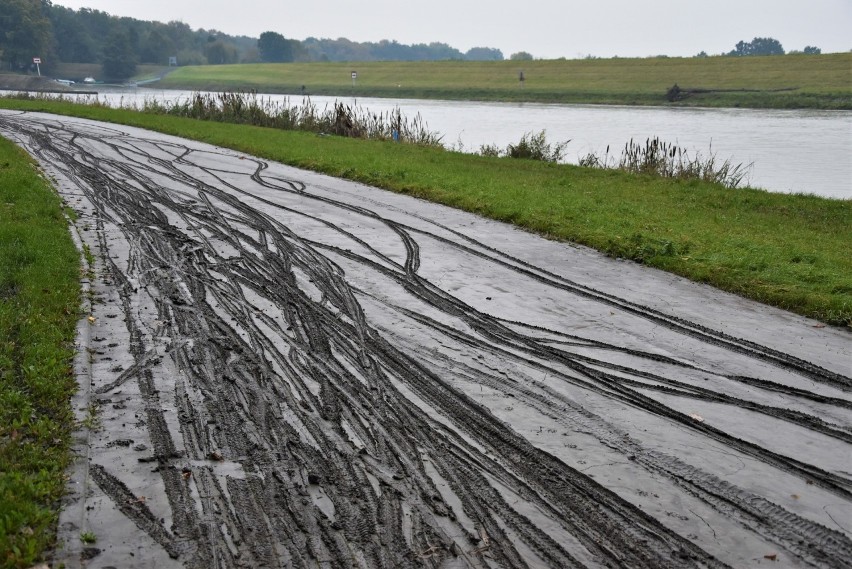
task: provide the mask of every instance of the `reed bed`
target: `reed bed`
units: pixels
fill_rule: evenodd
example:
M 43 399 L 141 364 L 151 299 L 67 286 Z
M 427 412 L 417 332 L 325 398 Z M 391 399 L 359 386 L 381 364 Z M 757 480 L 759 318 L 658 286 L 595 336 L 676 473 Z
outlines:
M 503 155 L 512 158 L 528 159 L 554 163 L 560 162 L 564 159 L 565 149 L 570 141 L 551 143 L 546 139 L 546 130 L 535 133 L 530 132 L 524 134 L 518 143 L 508 145 L 503 153 L 497 152 L 496 155 Z M 485 155 L 489 155 L 493 151 L 488 146 L 482 146 L 480 151 Z
M 721 161 L 711 149 L 707 157 L 698 152 L 693 155 L 683 148 L 655 137 L 646 139 L 644 146 L 632 139 L 625 145 L 619 158 L 610 155 L 609 145 L 603 155 L 591 153 L 579 159 L 580 166 L 604 169 L 615 169 L 638 174 L 649 174 L 667 178 L 684 179 L 696 179 L 720 184 L 731 189 L 739 187 L 748 177 L 752 164 L 733 164 L 730 159 Z
M 376 113 L 360 106 L 353 106 L 338 102 L 321 109 L 308 98 L 303 99 L 302 104 L 292 104 L 288 98 L 281 102 L 275 101 L 250 93 L 223 92 L 219 93 L 196 93 L 186 100 L 170 103 L 154 99 L 146 99 L 139 110 L 147 113 L 171 115 L 205 120 L 311 132 L 357 138 L 379 140 L 391 140 L 420 145 L 441 147 L 442 135 L 429 130 L 419 113 L 413 118 L 408 118 L 397 108 L 391 111 Z

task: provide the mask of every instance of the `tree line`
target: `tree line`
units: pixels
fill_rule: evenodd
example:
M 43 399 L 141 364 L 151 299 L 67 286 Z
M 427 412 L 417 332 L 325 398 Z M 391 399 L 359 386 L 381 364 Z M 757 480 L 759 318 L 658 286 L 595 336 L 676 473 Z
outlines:
M 412 61 L 453 59 L 482 60 L 503 60 L 503 54 L 498 48 L 476 47 L 464 52 L 443 43 L 405 45 L 395 41 L 355 42 L 345 38 L 331 39 L 309 38 L 303 41 L 288 39 L 274 31 L 265 32 L 258 38 L 230 35 L 217 30 L 191 29 L 189 25 L 179 21 L 161 22 L 114 16 L 102 11 L 85 8 L 76 10 L 52 4 L 51 0 L 0 0 L 0 59 L 3 69 L 20 72 L 31 70 L 34 56 L 42 59 L 41 69 L 49 73 L 57 63 L 99 63 L 107 79 L 122 80 L 134 75 L 137 64 L 176 65 L 309 61 L 364 61 L 393 60 Z
M 274 31 L 263 32 L 259 37 L 233 36 L 217 30 L 194 29 L 180 21 L 161 22 L 114 16 L 102 11 L 85 8 L 76 10 L 52 4 L 51 0 L 0 0 L 0 61 L 3 69 L 20 72 L 32 69 L 34 56 L 42 59 L 41 69 L 49 74 L 57 63 L 92 63 L 102 65 L 103 76 L 110 80 L 124 80 L 133 75 L 138 64 L 169 65 L 194 65 L 240 63 L 310 61 L 351 61 L 504 60 L 503 53 L 497 48 L 475 47 L 463 52 L 447 44 L 438 42 L 405 45 L 396 41 L 356 42 L 345 38 L 329 39 L 310 37 L 302 41 L 287 38 Z M 785 53 L 779 41 L 773 38 L 755 38 L 750 42 L 740 41 L 727 56 L 780 55 Z M 533 60 L 532 55 L 524 51 L 511 54 L 509 60 Z M 807 45 L 801 53 L 820 53 L 819 48 Z M 704 51 L 698 57 L 708 56 Z
M 781 43 L 777 39 L 769 37 L 756 37 L 750 42 L 742 40 L 738 42 L 733 50 L 723 55 L 735 57 L 750 56 L 785 55 L 786 53 Z M 788 52 L 791 54 L 807 54 L 814 55 L 821 54 L 821 49 L 814 46 L 806 46 L 800 51 L 795 50 Z M 696 57 L 708 57 L 707 52 L 702 51 Z

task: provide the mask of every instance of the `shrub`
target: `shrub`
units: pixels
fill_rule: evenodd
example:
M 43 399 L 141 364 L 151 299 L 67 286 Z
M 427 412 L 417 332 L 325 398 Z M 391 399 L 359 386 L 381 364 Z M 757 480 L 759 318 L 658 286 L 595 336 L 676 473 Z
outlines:
M 563 158 L 565 148 L 571 140 L 553 144 L 546 141 L 546 131 L 543 130 L 536 134 L 530 133 L 525 133 L 517 144 L 508 144 L 505 154 L 512 158 L 516 158 L 536 160 L 547 162 L 559 162 Z
M 736 188 L 745 180 L 752 165 L 732 164 L 730 160 L 719 161 L 711 149 L 709 155 L 705 157 L 699 153 L 692 156 L 684 149 L 674 144 L 668 143 L 655 137 L 646 139 L 644 146 L 632 139 L 626 144 L 617 163 L 609 155 L 609 145 L 603 157 L 592 153 L 580 158 L 579 165 L 589 167 L 605 169 L 612 168 L 634 173 L 655 175 L 668 178 L 687 179 L 697 179 L 720 184 L 729 188 Z

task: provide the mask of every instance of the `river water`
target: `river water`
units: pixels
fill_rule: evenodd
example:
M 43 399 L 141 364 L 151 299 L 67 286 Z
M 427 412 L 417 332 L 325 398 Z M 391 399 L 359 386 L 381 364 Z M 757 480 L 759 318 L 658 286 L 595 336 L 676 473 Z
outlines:
M 449 101 L 399 99 L 312 97 L 312 101 L 321 108 L 338 100 L 380 113 L 398 107 L 410 119 L 419 113 L 430 129 L 443 134 L 445 145 L 471 152 L 478 151 L 482 144 L 495 144 L 502 148 L 519 140 L 524 133 L 545 130 L 549 141 L 571 141 L 566 148 L 565 161 L 576 163 L 579 158 L 591 152 L 602 153 L 610 146 L 610 154 L 619 155 L 625 143 L 632 139 L 643 144 L 648 137 L 656 137 L 706 157 L 712 153 L 721 161 L 730 160 L 732 164 L 750 165 L 749 174 L 742 184 L 777 192 L 798 192 L 843 199 L 852 199 L 852 112 L 840 111 L 672 108 Z M 132 104 L 150 98 L 172 101 L 190 96 L 191 92 L 137 89 L 113 93 L 102 93 L 100 97 L 112 103 Z M 288 97 L 281 95 L 263 95 L 267 100 L 282 101 Z M 301 97 L 290 97 L 291 104 L 301 103 Z

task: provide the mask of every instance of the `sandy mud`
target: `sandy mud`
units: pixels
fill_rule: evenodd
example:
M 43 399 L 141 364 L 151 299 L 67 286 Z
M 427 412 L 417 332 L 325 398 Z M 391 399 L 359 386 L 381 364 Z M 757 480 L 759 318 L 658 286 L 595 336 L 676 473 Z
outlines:
M 77 460 L 59 530 L 64 546 L 56 555 L 70 567 L 190 568 L 285 567 L 303 568 L 852 567 L 852 345 L 850 334 L 665 274 L 415 199 L 270 163 L 232 151 L 122 126 L 37 114 L 1 112 L 0 133 L 21 143 L 36 157 L 78 216 L 74 229 L 97 260 L 86 288 L 87 318 L 80 325 L 78 416 Z M 80 542 L 82 531 L 96 534 L 93 545 Z

